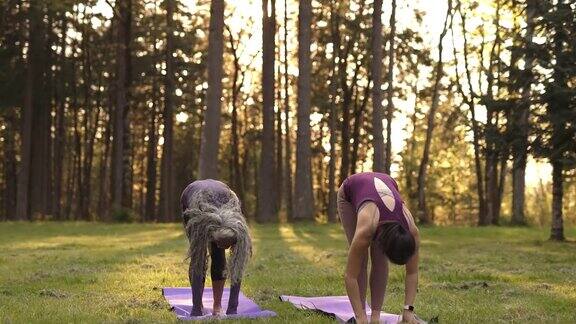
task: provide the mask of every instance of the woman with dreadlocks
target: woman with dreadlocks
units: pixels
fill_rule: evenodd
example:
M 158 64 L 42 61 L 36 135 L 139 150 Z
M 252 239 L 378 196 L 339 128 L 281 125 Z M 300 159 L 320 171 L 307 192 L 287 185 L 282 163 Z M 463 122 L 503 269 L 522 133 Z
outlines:
M 358 323 L 368 323 L 366 311 L 366 290 L 369 282 L 371 294 L 371 323 L 379 323 L 388 277 L 388 261 L 397 264 L 406 266 L 404 309 L 402 317 L 404 323 L 419 323 L 418 319 L 414 314 L 414 301 L 417 293 L 419 231 L 410 212 L 402 200 L 395 180 L 387 174 L 371 172 L 365 172 L 353 175 L 347 178 L 339 189 L 337 198 L 338 212 L 349 244 L 348 259 L 345 276 L 345 284 L 348 296 L 355 314 L 355 318 Z M 369 281 L 367 274 L 368 253 L 370 253 L 371 269 Z
M 183 192 L 181 198 L 184 225 L 189 242 L 189 255 L 190 259 L 189 278 L 192 290 L 192 300 L 193 304 L 191 316 L 203 316 L 203 309 L 202 298 L 207 268 L 207 251 L 210 250 L 211 264 L 210 271 L 212 282 L 214 298 L 213 307 L 213 315 L 222 315 L 221 301 L 226 278 L 230 279 L 231 285 L 230 294 L 226 314 L 235 314 L 238 306 L 238 300 L 243 272 L 251 253 L 251 240 L 246 221 L 242 213 L 240 201 L 234 192 L 225 184 L 219 181 L 209 179 L 195 181 L 187 186 Z M 225 251 L 228 247 L 232 251 L 227 263 Z

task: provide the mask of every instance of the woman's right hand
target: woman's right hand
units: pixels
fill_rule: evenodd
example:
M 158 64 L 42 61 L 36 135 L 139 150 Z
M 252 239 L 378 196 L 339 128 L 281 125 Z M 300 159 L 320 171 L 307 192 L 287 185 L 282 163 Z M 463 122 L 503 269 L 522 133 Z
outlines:
M 380 323 L 380 312 L 375 312 L 371 314 L 370 320 L 370 324 L 376 324 Z
M 369 324 L 368 318 L 366 314 L 361 314 L 361 315 L 356 317 L 356 323 L 361 324 Z

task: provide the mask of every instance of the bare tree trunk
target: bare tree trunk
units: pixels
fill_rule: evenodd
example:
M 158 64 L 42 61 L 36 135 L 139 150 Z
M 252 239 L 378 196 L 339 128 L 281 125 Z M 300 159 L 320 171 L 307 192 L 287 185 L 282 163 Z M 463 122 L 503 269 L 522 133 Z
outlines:
M 470 90 L 470 97 L 465 95 L 459 81 L 458 84 L 458 88 L 470 109 L 471 114 L 471 118 L 473 138 L 474 157 L 475 163 L 475 172 L 477 181 L 476 185 L 478 198 L 478 220 L 482 219 L 486 213 L 486 201 L 484 193 L 484 178 L 482 173 L 481 150 L 479 141 L 480 135 L 480 128 L 476 118 L 475 99 L 475 95 L 472 84 L 471 73 L 468 62 L 468 46 L 466 24 L 466 16 L 461 9 L 461 2 L 458 0 L 458 11 L 462 21 L 461 29 L 464 42 L 464 60 L 467 83 Z
M 173 128 L 174 122 L 173 99 L 175 88 L 174 84 L 173 41 L 173 28 L 174 0 L 165 0 L 166 8 L 166 22 L 167 26 L 166 39 L 166 51 L 165 55 L 166 65 L 166 75 L 164 79 L 164 110 L 163 114 L 164 128 L 163 133 L 164 141 L 162 149 L 161 172 L 160 195 L 160 220 L 167 221 L 176 218 L 172 215 L 174 210 L 174 189 L 173 156 Z M 208 74 L 211 75 L 210 68 Z
M 574 130 L 567 127 L 565 119 L 570 105 L 570 96 L 564 94 L 561 89 L 569 89 L 569 75 L 566 71 L 568 66 L 567 62 L 568 56 L 564 54 L 565 46 L 569 41 L 567 33 L 563 31 L 557 31 L 554 36 L 553 43 L 553 56 L 556 62 L 555 63 L 552 76 L 554 84 L 553 89 L 547 90 L 548 100 L 547 114 L 551 125 L 551 129 L 550 148 L 549 159 L 552 166 L 552 209 L 551 240 L 560 241 L 565 241 L 563 222 L 563 200 L 564 190 L 563 185 L 564 179 L 564 166 L 566 162 L 565 157 L 568 150 L 568 143 L 573 143 Z M 568 4 L 564 1 L 559 1 L 557 6 L 567 8 Z
M 14 111 L 7 111 L 5 115 L 4 146 L 3 168 L 5 185 L 3 199 L 4 204 L 3 209 L 5 219 L 12 220 L 15 218 L 16 214 L 17 179 L 17 170 L 15 136 L 17 131 L 16 128 L 16 117 Z
M 232 77 L 232 94 L 231 103 L 232 107 L 231 120 L 231 131 L 232 143 L 231 147 L 232 169 L 232 185 L 233 189 L 238 195 L 240 200 L 244 202 L 245 194 L 244 182 L 243 180 L 245 175 L 242 171 L 240 160 L 240 142 L 238 114 L 238 102 L 241 89 L 243 85 L 245 72 L 242 72 L 242 77 L 240 81 L 241 68 L 239 60 L 240 60 L 237 46 L 232 33 L 230 29 L 226 26 L 229 33 L 230 46 L 233 58 L 234 67 Z
M 499 225 L 500 219 L 501 210 L 501 206 L 503 195 L 504 190 L 507 171 L 508 153 L 506 149 L 506 155 L 501 157 L 500 164 L 498 184 L 497 201 L 495 213 L 491 223 L 494 225 Z
M 517 112 L 513 118 L 517 124 L 517 129 L 514 130 L 515 138 L 512 144 L 513 167 L 512 168 L 512 216 L 511 223 L 517 225 L 523 225 L 526 223 L 524 210 L 525 206 L 525 173 L 527 160 L 528 142 L 528 137 L 531 94 L 532 77 L 530 76 L 533 65 L 534 58 L 532 53 L 528 51 L 525 58 L 524 75 L 525 79 L 521 91 L 522 99 L 520 105 L 516 108 Z M 526 3 L 526 33 L 524 38 L 525 44 L 531 44 L 534 33 L 534 19 L 537 2 L 536 0 L 528 0 Z
M 34 61 L 33 98 L 32 102 L 33 110 L 29 186 L 30 194 L 30 214 L 43 217 L 50 214 L 49 207 L 50 203 L 51 157 L 51 112 L 49 94 L 50 81 L 48 75 L 52 72 L 47 68 L 51 63 L 51 50 L 46 31 L 50 29 L 52 24 L 52 18 L 43 3 L 30 4 L 31 18 L 38 21 L 31 21 L 31 31 L 29 53 L 30 60 Z
M 411 136 L 408 145 L 408 149 L 410 160 L 412 161 L 416 160 L 416 153 L 415 153 L 417 142 L 416 138 L 417 124 L 417 114 L 419 113 L 418 104 L 418 99 L 415 95 L 414 106 L 414 111 L 410 118 L 412 126 Z M 411 164 L 406 165 L 407 170 L 406 173 L 406 185 L 408 193 L 408 196 L 411 201 L 417 196 L 417 192 L 414 187 L 413 182 L 414 175 L 416 172 L 414 163 L 409 163 Z M 416 80 L 412 87 L 413 93 L 418 94 L 418 81 Z M 418 66 L 418 64 L 415 65 Z
M 333 6 L 338 5 L 331 2 L 331 3 L 331 9 L 330 18 L 332 42 L 333 47 L 332 58 L 332 73 L 330 81 L 330 108 L 329 112 L 330 146 L 330 158 L 328 174 L 328 184 L 329 188 L 328 201 L 328 221 L 332 223 L 337 222 L 337 204 L 336 179 L 336 143 L 337 137 L 336 130 L 338 117 L 337 114 L 336 107 L 338 103 L 338 85 L 337 87 L 338 79 L 338 57 L 337 55 L 340 51 L 340 43 L 338 9 Z
M 98 201 L 97 214 L 100 219 L 105 216 L 106 206 L 108 205 L 109 197 L 109 193 L 105 190 L 107 183 L 106 179 L 109 179 L 107 170 L 109 169 L 109 160 L 108 158 L 110 154 L 110 138 L 112 130 L 111 121 L 114 119 L 111 117 L 112 113 L 112 107 L 110 107 L 108 114 L 108 120 L 107 120 L 102 140 L 103 140 L 104 149 L 102 155 L 100 159 L 99 172 L 98 195 Z M 109 102 L 112 103 L 113 101 L 113 97 L 111 94 Z
M 312 186 L 311 161 L 311 142 L 310 115 L 311 109 L 310 104 L 311 88 L 310 84 L 311 66 L 310 55 L 312 11 L 311 0 L 301 0 L 299 4 L 298 39 L 298 61 L 299 75 L 297 83 L 298 93 L 298 108 L 297 117 L 298 123 L 297 137 L 296 168 L 296 177 L 295 190 L 298 194 L 294 202 L 294 219 L 298 220 L 307 219 L 314 219 L 315 215 L 314 208 L 314 200 Z
M 288 64 L 288 13 L 287 0 L 284 0 L 284 107 L 284 115 L 285 117 L 284 122 L 286 135 L 285 136 L 285 157 L 284 155 L 285 163 L 284 171 L 285 173 L 285 183 L 284 187 L 286 197 L 287 217 L 290 220 L 293 216 L 293 198 L 292 175 L 292 155 L 291 153 L 290 126 L 289 122 L 290 118 L 289 85 Z
M 360 130 L 363 124 L 363 120 L 364 112 L 368 102 L 369 96 L 371 79 L 369 78 L 363 94 L 361 103 L 355 103 L 354 116 L 354 126 L 352 134 L 352 141 L 354 145 L 352 150 L 350 174 L 355 174 L 357 169 L 358 155 L 358 150 L 361 145 L 360 140 Z M 360 95 L 360 88 L 358 87 L 356 91 L 356 97 L 355 101 L 357 101 Z
M 276 91 L 276 101 L 277 105 L 276 116 L 276 169 L 275 173 L 277 191 L 275 193 L 277 197 L 276 201 L 277 211 L 281 210 L 283 206 L 283 198 L 282 189 L 284 184 L 283 177 L 283 148 L 282 125 L 282 112 L 280 108 L 282 104 L 281 92 L 282 86 L 281 66 L 280 51 L 278 48 L 277 55 L 277 61 L 278 63 L 276 73 L 277 82 Z M 277 38 L 278 43 L 280 42 L 279 35 Z
M 65 82 L 60 82 L 56 89 L 57 100 L 56 101 L 57 106 L 55 126 L 54 153 L 54 193 L 53 198 L 54 200 L 52 204 L 54 211 L 55 218 L 59 220 L 63 219 L 62 210 L 62 191 L 63 177 L 64 155 L 64 150 L 66 143 L 65 120 L 65 107 L 66 103 Z M 62 49 L 66 48 L 67 22 L 66 16 L 63 12 L 61 16 L 62 22 L 62 33 L 60 45 Z M 59 76 L 63 81 L 66 75 L 65 62 L 66 58 L 65 55 L 66 51 L 62 50 L 60 56 L 59 65 L 60 63 L 60 72 Z
M 207 102 L 207 108 L 205 112 L 205 122 L 202 134 L 199 165 L 199 173 L 198 177 L 201 179 L 212 178 L 218 178 L 218 160 L 220 129 L 220 119 L 222 88 L 223 62 L 223 39 L 224 17 L 224 0 L 212 0 L 210 10 L 210 24 L 208 52 L 208 79 Z
M 122 138 L 124 142 L 123 149 L 123 181 L 122 204 L 124 208 L 131 209 L 132 207 L 133 183 L 133 160 L 134 148 L 132 144 L 131 133 L 130 116 L 129 118 L 130 110 L 129 109 L 131 100 L 130 93 L 130 89 L 132 81 L 132 68 L 131 49 L 132 27 L 132 0 L 125 0 L 126 4 L 122 7 L 124 11 L 122 14 L 125 34 L 123 47 L 125 59 L 125 65 L 126 73 L 124 89 L 126 102 L 123 119 L 124 124 Z
M 125 191 L 125 180 L 124 155 L 126 150 L 124 137 L 125 131 L 125 120 L 127 107 L 126 90 L 126 66 L 125 43 L 127 36 L 124 20 L 126 20 L 126 2 L 122 1 L 116 4 L 115 17 L 115 25 L 117 34 L 116 43 L 116 92 L 114 117 L 113 140 L 112 173 L 111 189 L 112 193 L 112 213 L 120 213 L 124 208 L 123 200 Z
M 85 100 L 84 107 L 85 111 L 84 118 L 84 141 L 85 145 L 84 152 L 84 159 L 82 167 L 82 173 L 83 185 L 80 192 L 80 216 L 86 220 L 90 220 L 91 184 L 92 186 L 91 178 L 94 153 L 94 145 L 98 128 L 100 113 L 101 96 L 99 93 L 96 99 L 96 110 L 92 119 L 92 123 L 89 122 L 92 112 L 92 101 L 90 93 L 90 87 L 92 86 L 91 77 L 92 72 L 91 63 L 92 65 L 89 46 L 91 38 L 88 34 L 83 37 L 83 51 L 85 56 L 84 61 L 84 72 Z M 102 81 L 102 75 L 99 75 L 97 87 L 100 88 Z
M 342 63 L 339 67 L 339 72 L 341 75 L 341 83 L 343 95 L 342 105 L 343 109 L 342 128 L 341 160 L 340 171 L 340 182 L 343 182 L 349 174 L 350 166 L 350 108 L 354 91 L 357 86 L 357 82 L 360 68 L 360 64 L 356 64 L 355 71 L 351 84 L 348 88 L 347 84 L 346 75 L 346 64 Z M 340 56 L 340 62 L 344 61 L 347 56 L 347 52 L 342 56 Z M 354 61 L 358 58 L 356 57 Z
M 262 1 L 263 15 L 262 21 L 263 25 L 263 56 L 262 79 L 263 101 L 263 119 L 262 140 L 260 160 L 257 212 L 256 218 L 260 222 L 270 221 L 274 219 L 276 212 L 276 192 L 274 148 L 274 106 L 275 84 L 274 72 L 275 58 L 274 54 L 275 50 L 275 0 L 271 0 L 271 11 L 268 12 L 268 0 Z
M 157 145 L 156 116 L 156 107 L 157 101 L 154 99 L 154 105 L 150 112 L 148 130 L 147 155 L 146 188 L 145 207 L 142 221 L 151 221 L 156 219 L 156 195 L 157 171 L 156 167 Z M 155 98 L 158 93 L 156 83 L 154 80 L 153 92 Z
M 388 75 L 387 104 L 387 110 L 386 115 L 387 123 L 386 150 L 384 166 L 384 171 L 388 174 L 390 174 L 392 159 L 392 122 L 394 111 L 394 105 L 393 101 L 394 93 L 394 85 L 393 81 L 394 77 L 395 47 L 396 25 L 396 0 L 392 0 L 392 8 L 390 19 L 389 53 Z
M 432 103 L 428 115 L 428 119 L 426 137 L 423 155 L 421 161 L 418 174 L 418 217 L 421 223 L 426 224 L 431 222 L 430 217 L 426 208 L 425 186 L 426 182 L 426 176 L 429 159 L 431 141 L 435 124 L 435 114 L 439 104 L 439 95 L 443 73 L 443 59 L 442 57 L 443 47 L 442 43 L 447 31 L 448 26 L 448 22 L 451 16 L 452 8 L 452 1 L 448 0 L 448 7 L 444 24 L 443 29 L 438 42 L 438 60 L 435 69 L 435 81 L 433 91 Z
M 490 53 L 489 62 L 489 66 L 487 70 L 487 84 L 486 107 L 487 114 L 486 119 L 485 141 L 486 161 L 485 170 L 486 200 L 486 213 L 485 217 L 480 219 L 479 225 L 483 226 L 491 224 L 495 216 L 497 209 L 498 197 L 498 153 L 496 147 L 496 138 L 498 135 L 497 125 L 495 121 L 497 114 L 494 104 L 493 84 L 495 79 L 494 66 L 496 54 L 496 49 L 500 41 L 499 32 L 500 28 L 500 17 L 501 1 L 496 1 L 496 13 L 495 18 L 496 36 Z
M 373 115 L 372 125 L 373 131 L 373 147 L 374 151 L 373 164 L 373 171 L 378 172 L 385 172 L 386 162 L 389 158 L 385 156 L 385 146 L 383 134 L 383 126 L 382 122 L 384 114 L 382 104 L 382 92 L 381 88 L 382 80 L 382 64 L 383 58 L 382 23 L 381 19 L 382 11 L 382 0 L 375 0 L 372 19 L 372 52 L 371 73 L 373 81 L 372 93 Z
M 38 19 L 35 6 L 31 5 L 28 9 L 29 29 L 29 48 L 26 74 L 25 89 L 23 103 L 21 137 L 20 165 L 19 170 L 18 179 L 16 215 L 16 220 L 30 220 L 30 181 L 32 148 L 32 139 L 33 107 L 35 91 L 34 82 L 36 71 L 35 52 L 39 50 L 36 37 L 39 32 Z
M 552 164 L 553 169 L 552 174 L 552 184 L 553 188 L 552 193 L 553 197 L 552 206 L 552 220 L 551 233 L 550 240 L 563 241 L 565 240 L 564 234 L 563 223 L 563 163 L 560 161 L 553 161 Z
M 81 168 L 82 170 L 82 141 L 80 129 L 81 128 L 80 123 L 79 105 L 76 101 L 77 99 L 76 92 L 74 92 L 74 103 L 72 108 L 74 112 L 73 119 L 73 157 L 73 163 L 72 170 L 74 174 L 74 181 L 72 184 L 73 192 L 71 196 L 73 202 L 75 202 L 74 208 L 70 208 L 73 214 L 73 219 L 78 219 L 79 215 L 81 217 L 82 201 L 81 193 L 82 195 L 83 182 Z M 87 116 L 83 116 L 85 119 Z

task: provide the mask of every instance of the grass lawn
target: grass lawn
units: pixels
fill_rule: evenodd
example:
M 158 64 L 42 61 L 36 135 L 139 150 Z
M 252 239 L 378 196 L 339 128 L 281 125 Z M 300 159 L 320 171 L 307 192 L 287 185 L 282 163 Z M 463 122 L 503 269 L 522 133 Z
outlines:
M 114 225 L 82 223 L 0 223 L 0 322 L 28 323 L 33 322 L 176 322 L 161 294 L 161 286 L 187 286 L 186 240 L 179 225 L 128 224 Z M 423 228 L 422 234 L 420 286 L 416 304 L 418 316 L 427 319 L 438 316 L 441 323 L 541 322 L 560 323 L 576 323 L 576 244 L 547 242 L 548 230 L 531 228 Z M 252 227 L 256 251 L 245 278 L 243 291 L 265 308 L 277 312 L 278 317 L 264 321 L 282 322 L 330 323 L 328 319 L 310 312 L 298 311 L 277 299 L 280 294 L 308 295 L 345 295 L 342 277 L 346 254 L 346 245 L 342 229 L 337 225 L 298 224 L 293 225 L 257 225 Z M 403 268 L 392 266 L 384 310 L 400 313 L 403 302 Z M 568 237 L 576 238 L 576 228 L 566 232 Z

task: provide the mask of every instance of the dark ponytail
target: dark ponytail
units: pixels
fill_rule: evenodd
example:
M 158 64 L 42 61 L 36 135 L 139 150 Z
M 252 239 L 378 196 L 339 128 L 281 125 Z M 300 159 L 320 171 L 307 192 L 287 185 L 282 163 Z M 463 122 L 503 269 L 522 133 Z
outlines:
M 410 258 L 415 252 L 415 241 L 413 235 L 403 227 L 397 221 L 390 221 L 379 224 L 376 231 L 375 240 L 380 248 L 386 255 L 391 262 L 400 265 L 406 264 Z

